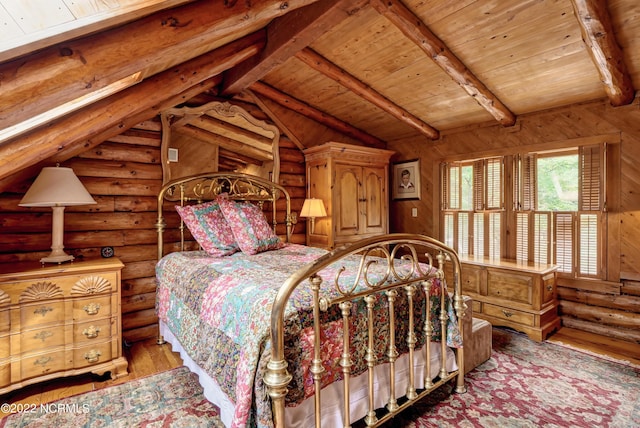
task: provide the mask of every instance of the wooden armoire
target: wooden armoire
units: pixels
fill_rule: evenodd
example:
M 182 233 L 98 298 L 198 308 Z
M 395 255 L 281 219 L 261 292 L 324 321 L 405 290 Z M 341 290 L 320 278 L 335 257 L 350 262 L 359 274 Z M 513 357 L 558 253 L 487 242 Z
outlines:
M 367 237 L 388 233 L 389 179 L 389 162 L 393 151 L 346 144 L 335 142 L 329 142 L 305 150 L 307 189 L 307 198 L 318 198 L 323 201 L 328 216 L 315 219 L 314 234 L 307 226 L 307 245 L 329 249 Z

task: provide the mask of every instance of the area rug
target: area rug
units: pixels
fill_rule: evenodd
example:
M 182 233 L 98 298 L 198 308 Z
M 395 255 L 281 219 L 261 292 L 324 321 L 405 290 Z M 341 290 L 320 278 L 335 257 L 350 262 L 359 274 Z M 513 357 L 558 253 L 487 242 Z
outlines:
M 386 424 L 388 428 L 395 427 L 421 428 L 426 427 L 455 428 L 477 427 L 496 428 L 560 427 L 575 428 L 596 427 L 625 428 L 640 427 L 640 369 L 601 358 L 547 342 L 538 343 L 530 340 L 524 335 L 504 329 L 493 328 L 493 356 L 466 376 L 467 393 L 461 394 L 451 393 L 453 385 L 446 385 L 436 393 Z M 221 427 L 217 408 L 204 399 L 196 377 L 184 367 L 145 378 L 56 401 L 52 411 L 45 414 L 41 412 L 14 414 L 0 421 L 0 427 Z
M 33 428 L 51 428 L 138 427 L 153 428 L 157 427 L 188 428 L 224 427 L 219 418 L 218 408 L 205 399 L 195 374 L 183 366 L 166 372 L 55 401 L 42 407 L 38 406 L 16 409 L 22 411 L 0 420 L 0 428 L 18 427 Z
M 640 369 L 548 342 L 534 342 L 523 334 L 500 328 L 493 328 L 492 344 L 493 348 L 492 357 L 465 376 L 468 391 L 463 394 L 452 393 L 452 385 L 440 390 L 404 413 L 386 426 L 393 427 L 421 428 L 425 427 L 458 428 L 474 427 L 497 428 L 561 427 L 566 428 L 640 428 Z

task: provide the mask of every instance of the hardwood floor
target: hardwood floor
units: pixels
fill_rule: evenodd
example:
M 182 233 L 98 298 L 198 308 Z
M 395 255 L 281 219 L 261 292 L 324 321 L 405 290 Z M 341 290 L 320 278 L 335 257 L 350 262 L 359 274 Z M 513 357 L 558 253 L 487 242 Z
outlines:
M 561 343 L 577 349 L 581 349 L 590 353 L 612 358 L 621 361 L 626 361 L 640 367 L 640 344 L 624 341 L 606 336 L 599 335 L 580 330 L 564 327 L 562 327 L 559 331 L 547 338 L 547 342 L 557 343 Z
M 129 347 L 125 347 L 125 354 L 129 362 L 129 375 L 113 381 L 107 376 L 101 378 L 95 375 L 87 374 L 74 377 L 58 379 L 33 385 L 11 392 L 0 397 L 0 403 L 39 404 L 125 382 L 175 368 L 182 365 L 182 361 L 178 354 L 171 351 L 171 346 L 167 344 L 160 346 L 155 343 L 155 338 L 134 343 Z M 640 345 L 564 327 L 546 340 L 553 343 L 560 343 L 574 348 L 581 349 L 593 354 L 597 354 L 624 361 L 640 366 Z M 0 417 L 5 415 L 0 412 Z

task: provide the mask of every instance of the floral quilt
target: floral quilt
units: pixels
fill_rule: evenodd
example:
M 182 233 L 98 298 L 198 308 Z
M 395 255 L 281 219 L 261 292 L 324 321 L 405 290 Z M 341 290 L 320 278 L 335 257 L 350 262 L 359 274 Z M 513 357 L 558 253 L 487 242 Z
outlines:
M 211 376 L 236 406 L 232 427 L 257 426 L 272 426 L 271 408 L 268 395 L 260 373 L 265 369 L 270 353 L 269 332 L 271 308 L 278 289 L 294 271 L 325 254 L 325 250 L 293 244 L 289 244 L 280 249 L 251 255 L 240 252 L 224 257 L 211 257 L 205 251 L 178 252 L 167 255 L 156 266 L 158 284 L 156 308 L 159 318 L 166 323 L 193 360 Z M 303 283 L 294 291 L 287 306 L 285 326 L 285 354 L 293 377 L 287 398 L 287 405 L 294 405 L 313 393 L 313 380 L 308 372 L 313 346 L 312 292 L 307 283 Z M 341 378 L 341 374 L 337 362 L 340 358 L 342 329 L 339 310 L 323 313 L 326 328 L 323 332 L 323 353 L 326 369 L 323 379 L 324 385 Z M 366 310 L 364 302 L 356 302 L 352 308 L 354 325 L 349 328 L 354 349 L 352 375 L 367 370 L 357 350 L 363 350 L 367 339 L 362 331 L 367 317 L 357 315 Z M 321 276 L 327 280 L 322 284 L 331 284 L 339 268 L 346 267 L 342 277 L 348 283 L 355 275 L 360 257 L 354 256 L 322 271 Z M 453 308 L 450 300 L 447 305 L 449 318 L 446 335 L 447 344 L 455 348 L 462 345 Z M 385 310 L 375 322 L 382 330 L 376 333 L 380 338 L 376 343 L 379 362 L 386 359 L 385 340 L 388 328 Z M 431 318 L 435 329 L 434 340 L 440 340 L 438 312 L 440 298 L 438 286 L 433 285 L 431 292 Z M 424 320 L 426 303 L 422 293 L 417 293 L 414 303 L 416 307 L 416 324 Z M 396 328 L 396 338 L 405 337 L 407 326 L 400 323 Z M 402 311 L 406 303 L 401 296 L 395 304 L 397 311 Z M 406 340 L 397 340 L 398 352 L 403 352 Z M 328 286 L 323 295 L 336 295 Z M 386 299 L 380 299 L 375 305 L 386 305 Z

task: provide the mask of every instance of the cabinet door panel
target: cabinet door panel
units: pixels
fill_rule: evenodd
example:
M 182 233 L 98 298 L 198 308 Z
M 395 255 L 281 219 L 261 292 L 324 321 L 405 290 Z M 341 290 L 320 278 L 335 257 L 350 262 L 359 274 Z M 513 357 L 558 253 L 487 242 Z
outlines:
M 555 298 L 555 282 L 556 284 L 555 272 L 545 275 L 542 279 L 542 288 L 543 286 L 542 295 L 542 299 L 541 304 L 545 304 L 551 301 Z
M 505 299 L 510 301 L 530 305 L 533 303 L 533 278 L 529 275 L 522 273 L 502 271 L 498 271 L 493 269 L 487 269 L 487 296 L 496 298 Z
M 461 275 L 461 284 L 463 293 L 471 293 L 479 295 L 484 293 L 481 287 L 485 282 L 484 276 L 486 275 L 486 269 L 477 266 L 471 265 L 464 265 Z M 454 278 L 451 276 L 452 280 Z
M 360 229 L 359 220 L 360 213 L 358 207 L 360 195 L 360 188 L 361 178 L 360 176 L 361 168 L 342 165 L 336 165 L 336 185 L 339 190 L 336 196 L 336 211 L 337 215 L 336 236 L 346 236 L 357 235 Z
M 364 192 L 363 191 L 364 207 L 363 216 L 364 228 L 363 233 L 384 233 L 386 230 L 387 206 L 386 195 L 385 172 L 384 168 L 364 168 L 363 172 Z

